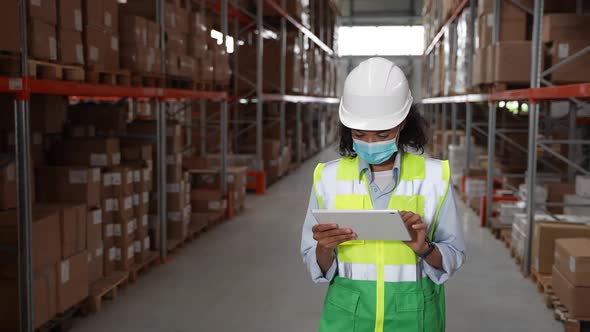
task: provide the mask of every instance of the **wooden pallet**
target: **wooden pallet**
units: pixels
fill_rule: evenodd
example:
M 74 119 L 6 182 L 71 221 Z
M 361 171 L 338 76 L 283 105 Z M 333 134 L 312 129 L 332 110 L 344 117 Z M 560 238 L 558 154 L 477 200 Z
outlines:
M 73 321 L 75 317 L 82 316 L 86 316 L 87 312 L 84 305 L 84 301 L 75 305 L 64 313 L 58 314 L 48 322 L 44 324 L 35 331 L 40 332 L 63 332 L 70 331 L 73 326 Z
M 102 303 L 103 299 L 114 300 L 117 296 L 120 289 L 128 284 L 129 276 L 129 272 L 125 271 L 113 271 L 110 275 L 97 281 L 90 286 L 89 292 L 89 296 L 87 300 L 87 305 L 88 311 L 92 313 L 99 312 L 102 307 Z
M 512 240 L 512 230 L 510 229 L 502 229 L 500 232 L 500 239 L 504 244 L 506 248 L 511 248 Z
M 530 277 L 533 283 L 537 286 L 537 290 L 541 293 L 546 294 L 544 293 L 548 290 L 553 288 L 551 286 L 552 282 L 552 278 L 551 274 L 544 274 L 540 273 L 534 269 L 531 269 L 531 272 Z
M 131 74 L 131 86 L 151 87 L 160 88 L 164 88 L 166 84 L 166 79 L 165 81 L 164 75 L 160 74 L 148 73 L 139 73 L 135 72 Z
M 127 70 L 109 70 L 91 69 L 86 70 L 86 82 L 93 84 L 101 84 L 117 86 L 131 86 L 131 73 Z
M 173 254 L 176 253 L 185 246 L 186 242 L 186 238 L 181 238 L 183 239 L 178 238 L 174 238 L 172 239 L 168 239 L 167 242 L 167 246 L 168 252 Z
M 552 300 L 552 304 L 554 312 L 554 318 L 564 324 L 564 332 L 582 332 L 590 330 L 590 317 L 572 317 L 569 313 L 566 307 L 562 304 L 557 296 L 553 296 Z
M 158 252 L 154 251 L 149 251 L 146 258 L 142 263 L 134 263 L 131 267 L 129 274 L 129 281 L 133 283 L 137 280 L 141 273 L 145 272 L 151 267 L 160 263 L 160 256 Z
M 73 66 L 37 60 L 29 59 L 28 62 L 29 77 L 36 79 L 58 80 L 78 82 L 85 82 L 85 70 L 80 66 Z

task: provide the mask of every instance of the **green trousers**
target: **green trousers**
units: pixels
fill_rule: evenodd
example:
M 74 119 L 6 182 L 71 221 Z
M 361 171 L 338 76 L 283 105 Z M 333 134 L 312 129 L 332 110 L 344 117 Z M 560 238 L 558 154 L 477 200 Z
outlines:
M 376 309 L 376 281 L 359 281 L 336 277 L 330 285 L 327 293 L 319 328 L 319 332 L 391 332 L 395 331 L 412 332 L 445 332 L 445 304 L 444 287 L 434 284 L 428 277 L 416 282 L 404 282 L 394 283 L 384 282 L 385 290 L 383 326 L 383 331 L 375 331 Z

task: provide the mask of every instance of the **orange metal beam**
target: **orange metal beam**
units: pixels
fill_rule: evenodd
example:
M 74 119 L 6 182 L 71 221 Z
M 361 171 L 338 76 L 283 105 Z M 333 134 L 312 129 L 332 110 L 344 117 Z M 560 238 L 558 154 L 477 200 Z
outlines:
M 460 4 L 456 7 L 453 13 L 441 28 L 437 34 L 435 36 L 429 45 L 426 49 L 423 55 L 427 55 L 431 52 L 442 37 L 444 33 L 444 28 L 446 27 L 456 19 L 461 13 L 468 3 L 468 0 L 462 0 Z

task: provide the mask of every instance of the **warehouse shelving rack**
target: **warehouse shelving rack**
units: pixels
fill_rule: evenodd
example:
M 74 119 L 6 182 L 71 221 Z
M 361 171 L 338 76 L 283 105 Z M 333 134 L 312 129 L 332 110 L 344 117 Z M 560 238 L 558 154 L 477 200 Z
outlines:
M 485 211 L 480 212 L 485 214 L 484 222 L 491 219 L 492 211 L 494 172 L 494 164 L 496 137 L 499 137 L 527 154 L 526 197 L 526 212 L 528 225 L 523 265 L 524 274 L 530 274 L 532 238 L 534 227 L 534 216 L 537 206 L 567 206 L 563 203 L 535 203 L 535 190 L 537 179 L 537 164 L 545 161 L 537 159 L 537 147 L 541 148 L 548 153 L 568 165 L 568 176 L 571 180 L 576 171 L 588 175 L 590 171 L 581 167 L 568 158 L 552 150 L 548 145 L 554 143 L 569 145 L 569 156 L 573 155 L 573 145 L 590 145 L 590 141 L 576 139 L 576 123 L 587 123 L 586 119 L 577 118 L 577 109 L 583 105 L 582 99 L 590 99 L 590 83 L 555 86 L 543 77 L 590 51 L 590 45 L 563 60 L 543 72 L 541 66 L 541 37 L 544 0 L 534 0 L 534 8 L 528 8 L 516 0 L 504 0 L 511 2 L 521 9 L 533 16 L 533 29 L 531 59 L 531 73 L 530 88 L 482 94 L 428 98 L 423 99 L 422 103 L 427 110 L 428 116 L 434 119 L 436 128 L 442 121 L 442 128 L 446 130 L 446 106 L 452 105 L 451 125 L 454 145 L 457 125 L 457 111 L 458 105 L 464 104 L 466 108 L 465 137 L 471 137 L 472 130 L 476 130 L 488 137 L 488 160 Z M 507 138 L 497 127 L 496 119 L 499 101 L 520 101 L 529 102 L 528 143 L 527 147 L 522 147 Z M 564 140 L 539 140 L 539 116 L 542 106 L 546 107 L 551 101 L 561 101 L 566 100 L 570 102 L 569 117 L 569 138 Z M 487 132 L 472 122 L 473 104 L 487 104 L 488 110 Z M 493 42 L 499 41 L 500 18 L 499 14 L 502 0 L 495 0 L 493 10 L 495 19 L 492 38 Z M 472 140 L 466 139 L 466 161 L 465 170 L 469 170 L 472 153 Z M 449 25 L 466 6 L 466 1 L 462 1 L 445 24 Z M 425 56 L 429 54 L 442 37 L 442 28 L 426 49 Z M 474 19 L 476 1 L 470 0 L 469 7 L 472 12 L 471 20 Z M 582 11 L 582 1 L 577 0 L 578 13 Z M 472 46 L 468 51 L 468 59 L 472 60 L 473 52 Z M 472 72 L 470 63 L 468 74 L 468 83 Z M 473 42 L 473 33 L 469 37 Z

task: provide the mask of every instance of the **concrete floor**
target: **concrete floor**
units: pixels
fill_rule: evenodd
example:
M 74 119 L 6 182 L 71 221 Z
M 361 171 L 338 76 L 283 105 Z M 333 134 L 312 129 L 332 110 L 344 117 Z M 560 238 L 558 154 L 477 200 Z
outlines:
M 171 262 L 153 269 L 136 283 L 123 290 L 115 301 L 106 303 L 100 313 L 75 321 L 73 332 L 136 332 L 251 331 L 288 332 L 317 331 L 326 286 L 312 284 L 299 255 L 300 234 L 312 180 L 312 172 L 317 162 L 335 159 L 337 155 L 332 151 L 326 151 L 301 167 L 293 174 L 271 187 L 265 196 L 249 196 L 246 210 L 238 217 L 205 234 L 172 258 Z M 523 278 L 500 242 L 492 238 L 489 231 L 479 228 L 474 214 L 460 205 L 468 246 L 467 263 L 447 284 L 447 331 L 524 331 L 549 332 L 562 331 L 562 326 L 554 320 L 551 312 L 544 307 L 541 296 L 530 281 Z

